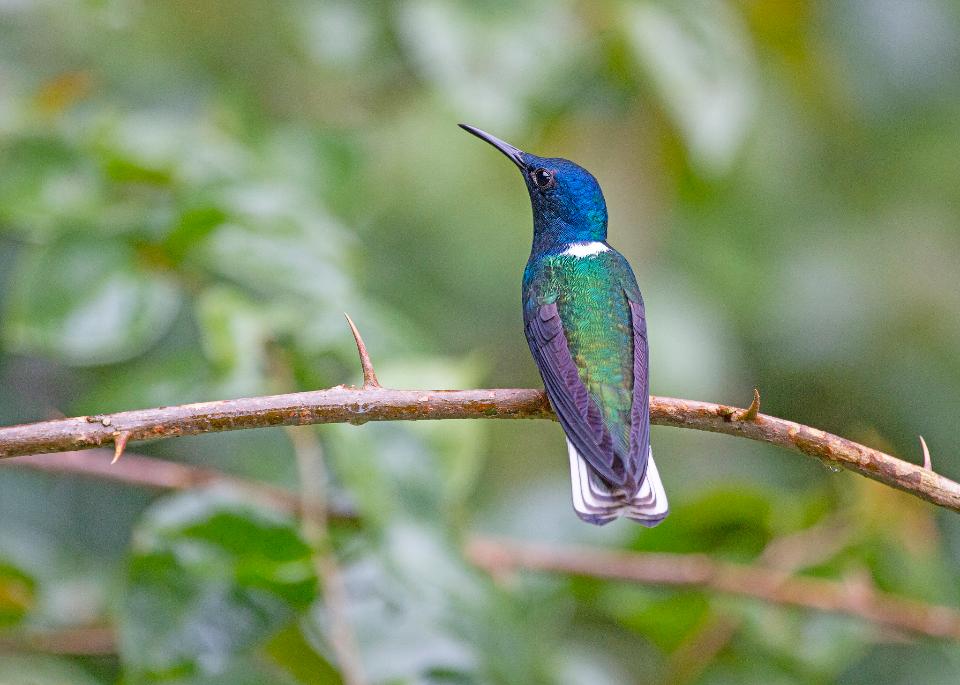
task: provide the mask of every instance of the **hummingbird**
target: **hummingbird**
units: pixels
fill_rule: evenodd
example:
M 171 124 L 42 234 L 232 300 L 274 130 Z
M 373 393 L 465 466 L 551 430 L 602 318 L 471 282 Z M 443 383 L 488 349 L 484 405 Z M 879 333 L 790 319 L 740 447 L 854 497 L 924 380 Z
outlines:
M 600 526 L 622 516 L 652 528 L 668 515 L 668 503 L 650 447 L 648 344 L 644 303 L 633 272 L 626 258 L 607 243 L 608 210 L 598 181 L 586 169 L 566 159 L 537 157 L 471 125 L 460 124 L 461 128 L 494 146 L 519 168 L 529 193 L 533 214 L 533 246 L 522 277 L 522 300 L 525 335 L 551 404 L 566 435 L 574 510 L 581 520 Z

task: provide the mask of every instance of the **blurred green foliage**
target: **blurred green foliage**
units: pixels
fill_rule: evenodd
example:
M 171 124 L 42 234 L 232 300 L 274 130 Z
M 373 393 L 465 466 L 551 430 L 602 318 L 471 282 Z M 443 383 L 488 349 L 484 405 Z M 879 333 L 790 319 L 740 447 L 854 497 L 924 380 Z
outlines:
M 444 0 L 369 3 L 241 0 L 0 0 L 0 424 L 350 382 L 359 374 L 343 311 L 359 322 L 386 385 L 419 387 L 531 386 L 539 383 L 522 338 L 518 290 L 531 232 L 526 195 L 508 164 L 453 125 L 467 120 L 536 153 L 571 157 L 597 174 L 610 204 L 610 240 L 631 258 L 649 306 L 653 392 L 742 405 L 759 385 L 766 410 L 910 456 L 922 432 L 942 473 L 960 475 L 953 449 L 960 391 L 960 230 L 960 6 L 952 0 L 877 1 L 631 0 L 472 3 Z M 356 505 L 362 523 L 333 530 L 363 661 L 375 683 L 587 683 L 682 682 L 684 672 L 697 683 L 954 683 L 960 668 L 960 649 L 939 644 L 903 643 L 861 622 L 704 594 L 526 575 L 498 584 L 465 563 L 459 548 L 468 531 L 482 530 L 539 541 L 575 541 L 634 549 L 708 553 L 749 562 L 772 540 L 834 516 L 849 521 L 850 542 L 810 571 L 826 577 L 866 577 L 883 589 L 929 601 L 958 603 L 960 524 L 953 517 L 869 482 L 742 440 L 654 428 L 654 442 L 674 510 L 665 524 L 649 532 L 624 522 L 601 530 L 578 523 L 570 508 L 562 436 L 555 424 L 458 422 L 318 429 L 332 466 L 336 496 Z M 71 683 L 336 683 L 339 678 L 328 640 L 329 617 L 296 525 L 276 513 L 219 489 L 165 497 L 116 485 L 34 474 L 3 464 L 0 488 L 0 624 L 9 636 L 106 623 L 118 626 L 118 657 L 13 653 L 0 656 L 0 685 Z M 297 487 L 294 451 L 282 430 L 192 438 L 142 447 L 152 455 L 211 466 L 276 485 Z M 680 658 L 717 617 L 734 617 L 741 627 L 701 671 Z

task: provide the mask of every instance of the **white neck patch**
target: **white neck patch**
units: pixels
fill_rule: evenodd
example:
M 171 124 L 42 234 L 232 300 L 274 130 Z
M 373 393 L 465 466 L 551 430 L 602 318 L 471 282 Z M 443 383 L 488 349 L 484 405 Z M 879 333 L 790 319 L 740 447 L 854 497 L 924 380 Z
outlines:
M 569 246 L 560 254 L 580 258 L 599 255 L 598 254 L 611 250 L 605 243 L 598 241 L 585 242 L 574 243 Z

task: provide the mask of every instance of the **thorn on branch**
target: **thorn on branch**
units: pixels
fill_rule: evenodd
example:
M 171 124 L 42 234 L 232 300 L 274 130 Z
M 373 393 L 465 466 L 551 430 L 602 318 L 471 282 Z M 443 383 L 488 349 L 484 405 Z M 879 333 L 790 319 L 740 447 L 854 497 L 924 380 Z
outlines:
M 932 462 L 930 453 L 927 445 L 923 437 L 918 435 L 921 446 L 923 455 L 923 466 L 926 470 L 933 471 L 932 466 Z
M 114 441 L 115 447 L 114 454 L 111 465 L 116 463 L 123 454 L 126 448 L 130 435 L 129 431 L 120 431 L 115 433 L 114 434 Z
M 368 352 L 365 344 L 356 326 L 351 318 L 348 314 L 344 313 L 354 338 L 357 348 L 362 368 L 363 378 L 363 389 L 378 389 L 382 387 L 379 383 L 377 378 Z
M 734 418 L 738 421 L 752 421 L 756 419 L 759 413 L 760 407 L 760 394 L 758 389 L 754 387 L 754 392 L 753 399 L 748 408 L 737 413 L 737 414 Z

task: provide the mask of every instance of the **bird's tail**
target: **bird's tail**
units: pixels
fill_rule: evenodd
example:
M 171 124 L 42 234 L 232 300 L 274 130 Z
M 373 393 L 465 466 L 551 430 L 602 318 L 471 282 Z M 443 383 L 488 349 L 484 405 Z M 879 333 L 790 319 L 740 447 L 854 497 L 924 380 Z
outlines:
M 574 509 L 582 520 L 597 525 L 603 525 L 621 516 L 625 516 L 647 527 L 652 527 L 660 523 L 668 514 L 668 502 L 650 449 L 645 476 L 637 492 L 630 493 L 618 488 L 612 488 L 596 475 L 568 440 L 567 442 L 570 465 Z

